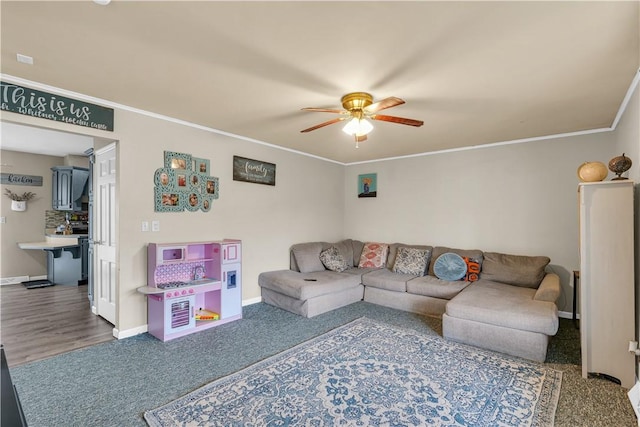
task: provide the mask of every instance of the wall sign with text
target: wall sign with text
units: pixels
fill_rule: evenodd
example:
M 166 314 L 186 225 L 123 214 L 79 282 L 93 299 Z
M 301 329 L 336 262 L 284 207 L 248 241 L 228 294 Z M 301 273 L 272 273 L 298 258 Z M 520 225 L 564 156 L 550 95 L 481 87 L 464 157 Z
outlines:
M 26 175 L 18 174 L 4 173 L 0 173 L 0 183 L 3 184 L 19 185 L 30 186 L 43 186 L 43 177 L 41 176 Z
M 237 156 L 233 156 L 233 180 L 269 185 L 275 186 L 276 174 L 276 164 L 245 158 Z
M 114 113 L 113 109 L 29 88 L 6 82 L 0 81 L 0 110 L 81 126 L 108 131 L 113 131 L 114 123 Z

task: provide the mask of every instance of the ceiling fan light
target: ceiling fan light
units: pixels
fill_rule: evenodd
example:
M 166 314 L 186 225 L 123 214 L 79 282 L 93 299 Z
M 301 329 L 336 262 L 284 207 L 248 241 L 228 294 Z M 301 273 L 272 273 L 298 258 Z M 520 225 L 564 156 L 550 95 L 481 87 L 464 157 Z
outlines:
M 342 131 L 350 135 L 355 135 L 360 136 L 365 135 L 369 133 L 373 130 L 373 126 L 368 120 L 364 119 L 360 119 L 353 117 L 344 127 Z

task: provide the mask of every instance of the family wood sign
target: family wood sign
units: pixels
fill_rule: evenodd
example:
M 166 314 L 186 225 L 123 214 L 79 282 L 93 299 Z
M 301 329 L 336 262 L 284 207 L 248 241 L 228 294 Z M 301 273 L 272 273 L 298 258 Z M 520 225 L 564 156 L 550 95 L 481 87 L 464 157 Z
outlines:
M 0 110 L 61 122 L 107 131 L 113 131 L 114 121 L 114 113 L 113 109 L 57 95 L 52 94 L 6 82 L 0 81 Z
M 233 180 L 269 185 L 275 186 L 276 166 L 275 164 L 237 156 L 233 156 Z

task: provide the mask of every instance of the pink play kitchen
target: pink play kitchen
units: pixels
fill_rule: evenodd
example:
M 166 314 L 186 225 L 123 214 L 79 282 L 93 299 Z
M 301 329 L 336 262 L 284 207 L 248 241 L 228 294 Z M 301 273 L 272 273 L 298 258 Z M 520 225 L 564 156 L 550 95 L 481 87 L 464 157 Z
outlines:
M 149 243 L 148 248 L 148 269 L 147 286 L 138 288 L 139 292 L 147 295 L 148 303 L 148 332 L 162 341 L 166 341 L 202 330 L 207 329 L 242 318 L 241 265 L 241 241 L 226 239 L 221 241 L 181 243 Z

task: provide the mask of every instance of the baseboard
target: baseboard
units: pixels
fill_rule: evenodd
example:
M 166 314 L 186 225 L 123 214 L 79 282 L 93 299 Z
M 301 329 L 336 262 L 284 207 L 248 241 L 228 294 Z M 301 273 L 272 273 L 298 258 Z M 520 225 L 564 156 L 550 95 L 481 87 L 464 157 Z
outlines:
M 113 329 L 113 336 L 118 339 L 122 339 L 127 338 L 148 332 L 148 325 L 145 324 L 141 326 L 121 331 L 116 328 Z
M 571 319 L 573 319 L 573 313 L 571 312 L 559 311 L 558 314 L 560 318 Z M 580 315 L 578 313 L 575 318 L 580 319 Z
M 244 300 L 243 299 L 242 304 L 243 308 L 245 306 L 251 305 L 262 302 L 262 298 L 261 297 L 257 297 L 255 298 Z
M 7 285 L 19 284 L 26 281 L 35 280 L 44 280 L 48 279 L 46 275 L 43 275 L 39 276 L 17 276 L 4 278 L 0 278 L 0 286 Z
M 28 281 L 29 280 L 29 276 L 14 276 L 16 277 L 12 277 L 2 278 L 0 280 L 0 285 L 9 285 L 18 284 L 24 281 Z

